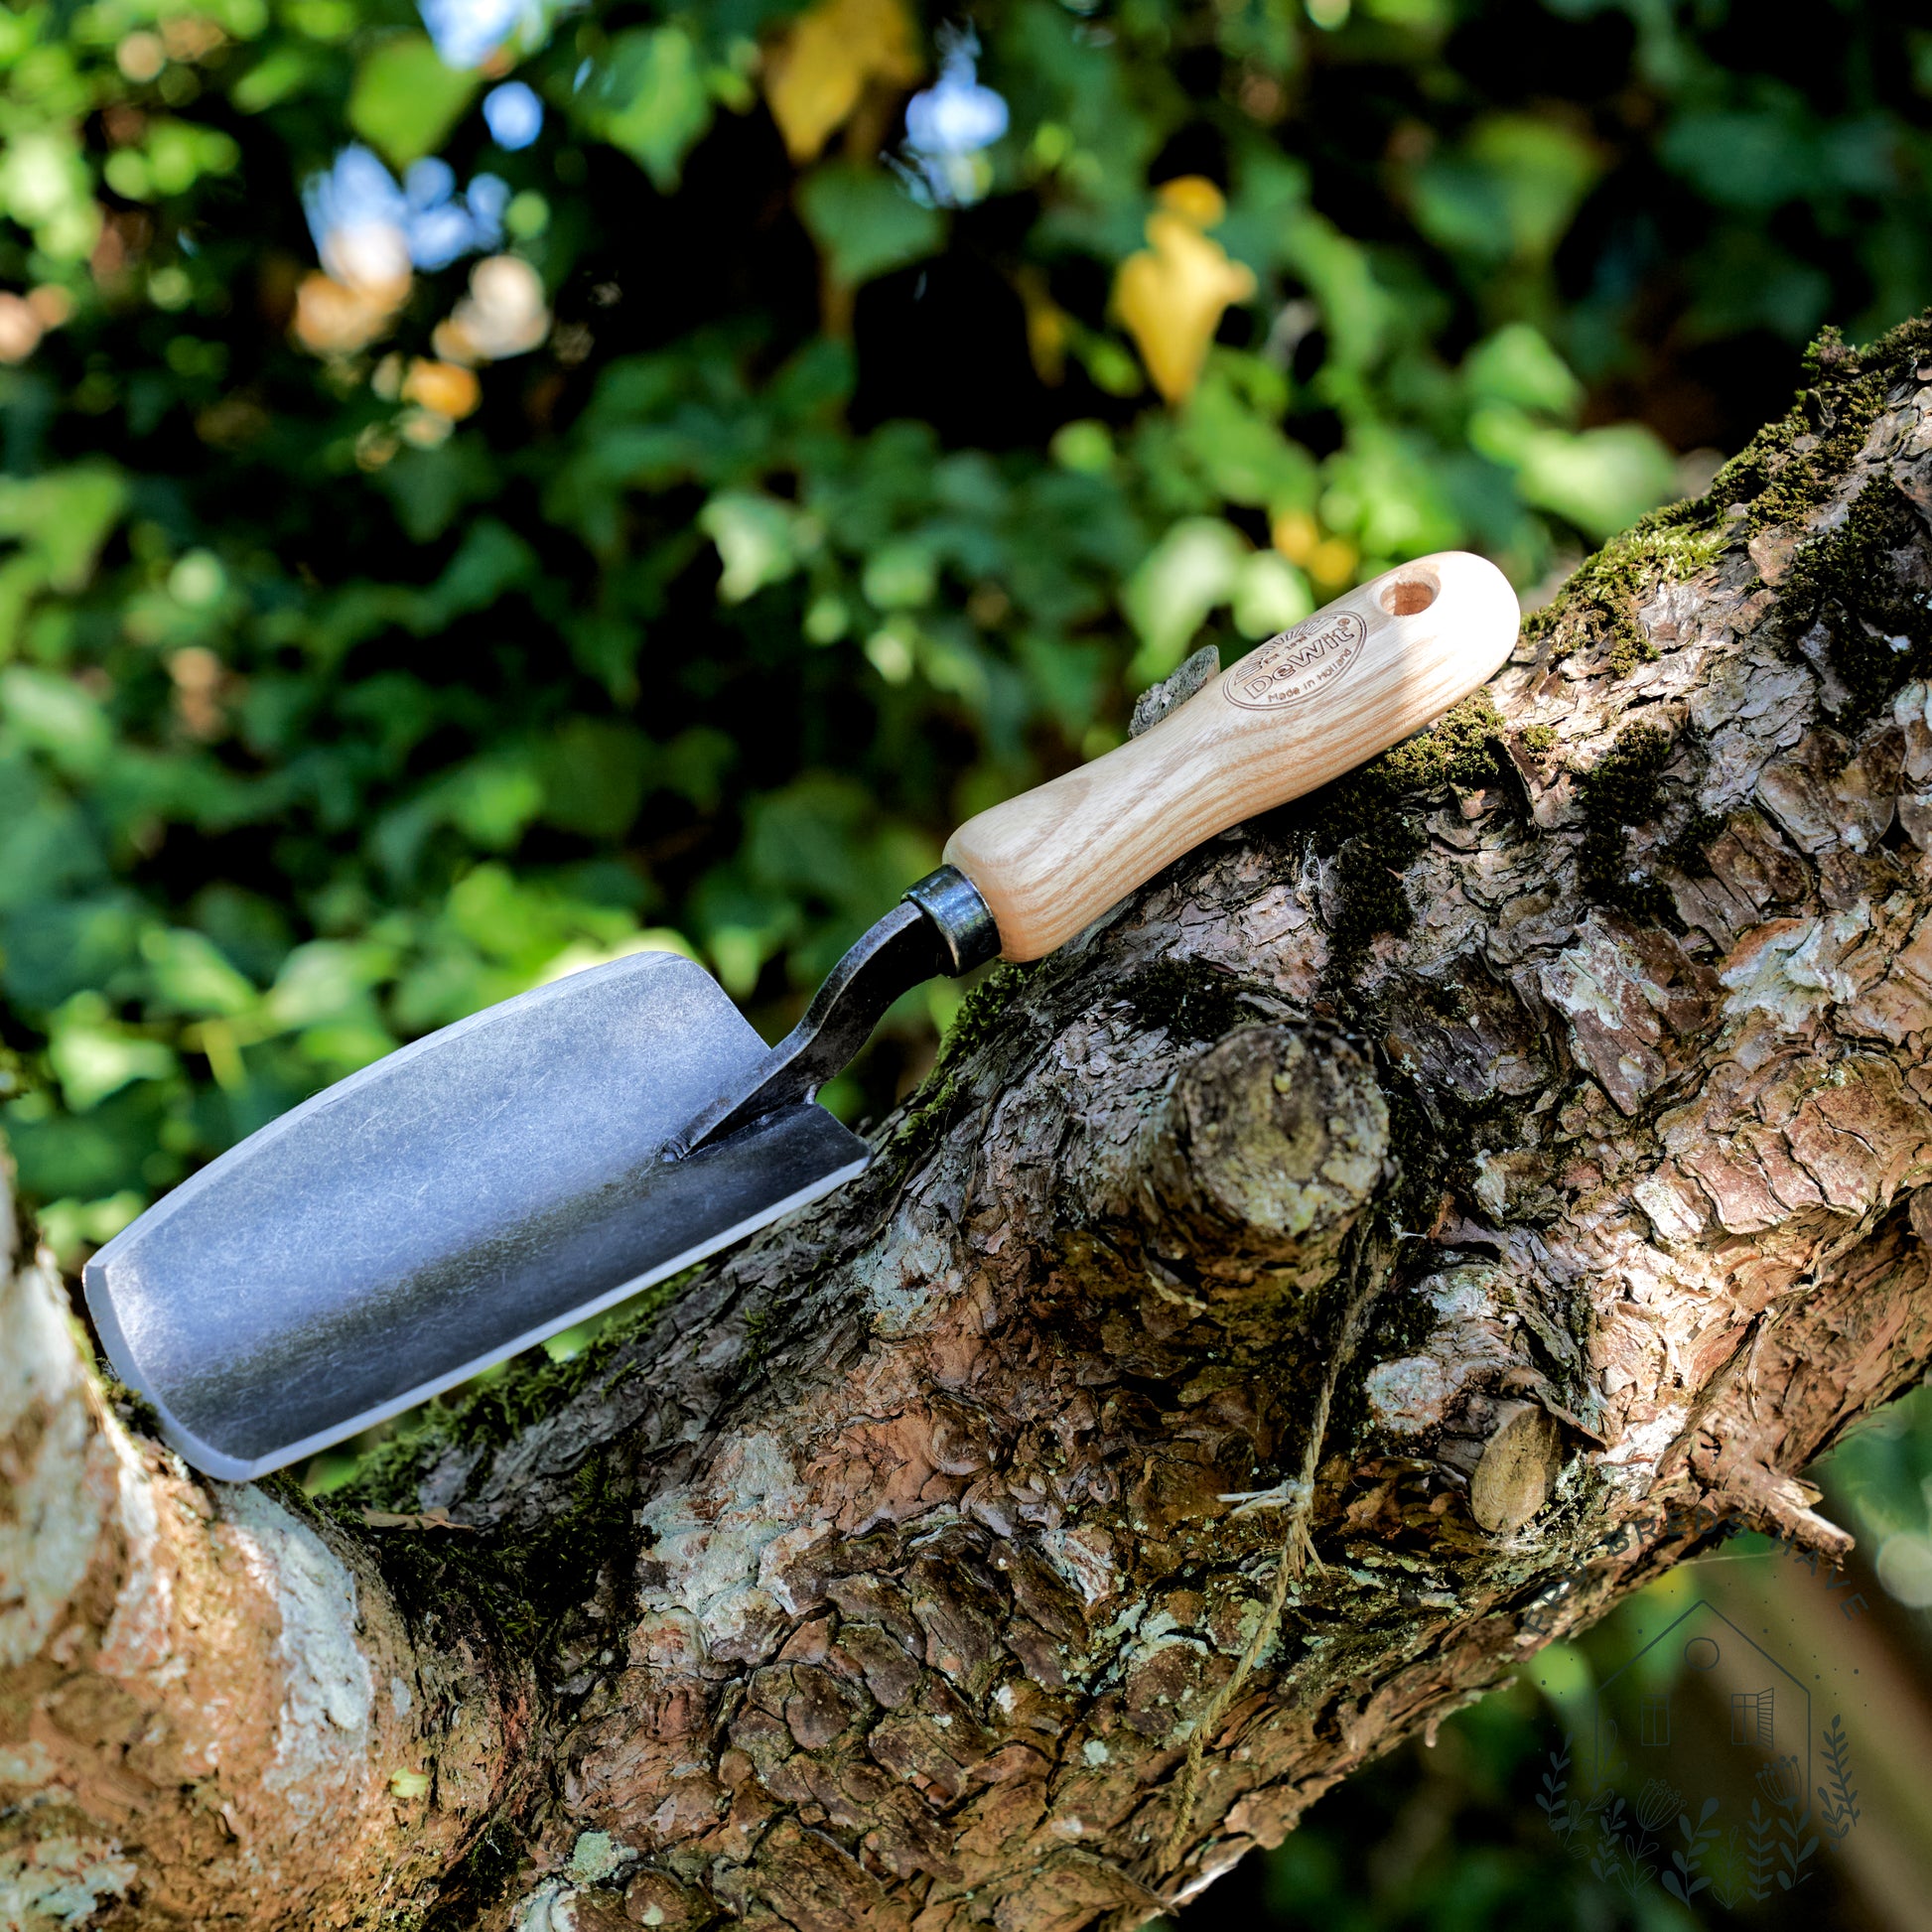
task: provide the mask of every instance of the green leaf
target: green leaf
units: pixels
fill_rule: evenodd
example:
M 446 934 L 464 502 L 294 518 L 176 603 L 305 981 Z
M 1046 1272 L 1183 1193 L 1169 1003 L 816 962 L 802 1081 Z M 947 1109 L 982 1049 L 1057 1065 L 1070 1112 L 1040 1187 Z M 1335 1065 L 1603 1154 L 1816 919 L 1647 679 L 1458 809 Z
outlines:
M 1219 494 L 1228 502 L 1277 510 L 1308 505 L 1313 495 L 1314 464 L 1306 451 L 1284 437 L 1274 421 L 1281 415 L 1281 402 L 1270 396 L 1258 407 L 1236 390 L 1225 350 L 1214 357 L 1182 413 L 1180 424 L 1183 444 Z
M 10 128 L 7 141 L 0 143 L 0 207 L 33 232 L 40 248 L 58 261 L 77 261 L 89 254 L 100 229 L 100 212 L 92 198 L 89 172 L 80 150 L 76 129 L 44 127 L 26 131 Z
M 1143 642 L 1127 673 L 1131 682 L 1143 686 L 1169 674 L 1180 661 L 1197 630 L 1212 609 L 1232 598 L 1251 547 L 1241 533 L 1217 517 L 1186 517 L 1173 525 L 1127 582 L 1120 603 Z
M 701 813 L 710 814 L 720 808 L 726 775 L 739 760 L 739 747 L 733 739 L 717 729 L 698 725 L 683 732 L 663 749 L 652 770 L 652 779 L 664 789 L 683 797 Z
M 1321 309 L 1334 360 L 1342 366 L 1360 367 L 1372 364 L 1380 353 L 1394 307 L 1393 297 L 1377 282 L 1366 249 L 1313 210 L 1302 207 L 1289 213 L 1282 224 L 1280 247 L 1282 258 L 1308 285 Z
M 1801 100 L 1787 94 L 1769 96 L 1757 110 L 1688 112 L 1677 117 L 1659 147 L 1665 164 L 1697 185 L 1715 201 L 1761 215 L 1804 194 L 1828 169 L 1827 157 L 1821 153 L 1814 122 Z M 1885 188 L 1889 168 L 1881 166 L 1878 179 L 1859 182 L 1867 193 Z
M 1648 428 L 1634 424 L 1610 425 L 1575 433 L 1539 424 L 1503 403 L 1482 408 L 1470 421 L 1470 443 L 1482 454 L 1517 471 L 1518 491 L 1526 501 L 1563 516 L 1598 543 L 1624 528 L 1643 512 L 1669 499 L 1675 490 L 1675 467 L 1670 454 Z
M 1469 352 L 1462 365 L 1463 382 L 1473 400 L 1501 402 L 1563 418 L 1572 417 L 1583 402 L 1584 386 L 1539 331 L 1527 323 L 1514 323 L 1497 332 Z
M 1350 533 L 1370 558 L 1399 558 L 1456 546 L 1463 538 L 1463 524 L 1425 440 L 1372 419 L 1353 425 L 1346 447 L 1326 464 L 1326 484 L 1320 500 L 1321 515 L 1333 528 Z
M 59 900 L 69 888 L 98 881 L 106 873 L 105 861 L 80 810 L 51 787 L 10 783 L 7 764 L 0 763 L 0 912 L 27 906 L 38 900 Z
M 782 581 L 795 571 L 800 555 L 796 511 L 776 499 L 756 491 L 726 491 L 713 496 L 698 515 L 698 527 L 715 542 L 723 567 L 718 593 L 726 603 L 742 603 L 768 585 Z
M 119 1091 L 83 1115 L 58 1112 L 31 1114 L 19 1105 L 0 1113 L 9 1150 L 17 1163 L 21 1186 L 31 1197 L 50 1202 L 67 1199 L 97 1200 L 131 1188 L 147 1192 L 180 1176 L 181 1162 L 157 1152 L 157 1143 L 173 1123 L 166 1118 L 167 1088 L 157 1083 L 140 1081 Z
M 295 1029 L 352 1020 L 368 1010 L 368 992 L 388 978 L 395 968 L 391 949 L 374 944 L 318 939 L 295 949 L 288 957 L 267 997 L 267 1009 L 277 1027 Z
M 100 547 L 118 520 L 126 501 L 126 483 L 121 472 L 104 464 L 87 464 L 30 479 L 0 481 L 0 536 L 16 539 L 39 559 L 51 588 L 70 592 L 82 588 L 90 576 Z
M 27 904 L 0 923 L 0 986 L 24 1008 L 48 1013 L 77 993 L 116 983 L 136 961 L 141 917 L 129 895 L 116 891 L 87 900 Z
M 23 665 L 13 665 L 0 674 L 0 714 L 24 742 L 46 753 L 63 771 L 82 778 L 98 771 L 112 749 L 111 726 L 98 700 L 70 679 Z
M 487 497 L 499 484 L 497 470 L 481 438 L 460 434 L 431 449 L 405 449 L 380 473 L 379 483 L 392 501 L 405 534 L 415 543 L 425 544 L 442 535 L 469 502 Z
M 82 994 L 53 1018 L 48 1057 L 61 1086 L 65 1103 L 75 1112 L 85 1112 L 133 1081 L 167 1079 L 179 1065 L 172 1050 L 163 1042 L 132 1035 L 105 1018 L 103 1003 L 94 995 Z
M 1413 180 L 1417 224 L 1437 244 L 1478 263 L 1494 266 L 1513 261 L 1546 262 L 1568 229 L 1584 197 L 1602 170 L 1598 152 L 1587 138 L 1559 122 L 1532 116 L 1498 114 L 1479 121 L 1464 144 L 1425 161 Z
M 232 138 L 219 131 L 173 118 L 159 118 L 149 124 L 143 152 L 150 192 L 158 198 L 184 195 L 202 175 L 230 173 L 239 164 L 240 150 Z
M 234 1017 L 257 1005 L 258 991 L 221 953 L 206 935 L 188 928 L 156 928 L 143 935 L 140 948 L 149 968 L 156 1001 L 165 1010 L 182 1015 Z
M 867 599 L 879 610 L 916 609 L 931 604 L 937 587 L 935 560 L 928 544 L 908 539 L 892 542 L 872 554 L 863 573 L 862 588 Z
M 348 125 L 398 170 L 438 150 L 464 114 L 481 83 L 481 75 L 447 67 L 426 35 L 407 34 L 383 42 L 360 62 L 347 105 Z
M 1726 228 L 1687 266 L 1697 296 L 1681 328 L 1692 342 L 1720 341 L 1760 329 L 1783 338 L 1795 348 L 1809 340 L 1830 312 L 1834 297 L 1833 280 L 1824 269 L 1779 244 L 1764 228 L 1754 223 Z M 1923 247 L 1922 228 L 1914 225 L 1907 248 L 1886 251 L 1887 262 L 1910 273 L 1911 255 Z M 1919 306 L 1916 294 L 1900 309 Z
M 537 576 L 536 557 L 530 546 L 496 517 L 480 517 L 467 531 L 462 545 L 444 573 L 423 597 L 412 625 L 424 634 L 439 632 L 461 616 L 493 608 L 512 590 L 524 586 Z
M 1235 625 L 1249 639 L 1260 640 L 1287 629 L 1312 614 L 1315 604 L 1306 576 L 1290 562 L 1274 550 L 1261 550 L 1245 558 L 1237 574 L 1232 601 Z
M 1439 33 L 1446 30 L 1455 17 L 1451 0 L 1363 0 L 1363 11 L 1370 17 L 1390 25 L 1418 32 Z
M 797 191 L 800 211 L 835 280 L 849 289 L 937 252 L 944 245 L 947 223 L 941 211 L 915 203 L 897 181 L 881 170 L 840 161 L 819 168 L 801 182 Z
M 677 189 L 685 156 L 710 126 L 714 106 L 691 38 L 681 27 L 666 26 L 657 28 L 631 28 L 618 34 L 581 95 L 573 98 L 573 111 L 601 136 L 626 152 L 643 166 L 661 195 Z
M 544 805 L 544 787 L 536 772 L 519 758 L 478 759 L 461 768 L 446 793 L 449 821 L 481 848 L 499 851 L 513 847 Z
M 264 111 L 316 81 L 328 70 L 328 64 L 314 49 L 292 43 L 272 50 L 245 72 L 232 88 L 230 97 L 243 112 L 252 114 Z
M 1675 488 L 1675 468 L 1669 452 L 1648 428 L 1634 423 L 1597 427 L 1573 437 L 1550 431 L 1535 440 L 1518 479 L 1525 500 L 1564 514 L 1595 542 L 1603 542 L 1633 522 L 1641 513 L 1671 498 Z
M 540 755 L 537 763 L 543 789 L 542 819 L 549 824 L 590 837 L 610 840 L 623 835 L 635 820 L 642 801 L 654 748 L 638 730 L 614 721 L 577 718 L 566 721 Z

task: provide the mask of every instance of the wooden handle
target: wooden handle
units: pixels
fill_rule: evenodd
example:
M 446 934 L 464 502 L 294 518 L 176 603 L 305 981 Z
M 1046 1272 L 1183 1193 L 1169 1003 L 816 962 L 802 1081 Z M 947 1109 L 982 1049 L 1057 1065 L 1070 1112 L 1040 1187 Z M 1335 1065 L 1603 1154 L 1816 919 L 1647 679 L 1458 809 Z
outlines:
M 1033 960 L 1059 946 L 1166 865 L 1216 833 L 1323 784 L 1416 731 L 1487 680 L 1510 654 L 1520 622 L 1516 596 L 1495 566 L 1468 553 L 1447 551 L 1393 569 L 1254 650 L 1140 737 L 1080 768 L 975 816 L 953 833 L 943 857 L 971 880 L 993 910 L 1006 959 Z

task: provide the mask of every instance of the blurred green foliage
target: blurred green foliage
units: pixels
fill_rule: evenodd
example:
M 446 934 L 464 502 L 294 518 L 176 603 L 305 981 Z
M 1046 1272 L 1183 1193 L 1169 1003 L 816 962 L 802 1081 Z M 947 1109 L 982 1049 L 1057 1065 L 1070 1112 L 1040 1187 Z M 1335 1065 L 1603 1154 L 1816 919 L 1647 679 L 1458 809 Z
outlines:
M 0 14 L 0 986 L 14 1086 L 3 1129 L 57 1244 L 71 1257 L 225 1144 L 401 1040 L 584 961 L 646 942 L 690 948 L 771 1029 L 971 810 L 1116 742 L 1130 696 L 1208 635 L 1256 638 L 1397 557 L 1458 543 L 1495 554 L 1524 588 L 1660 498 L 1778 404 L 1797 345 L 1824 319 L 1870 332 L 1932 296 L 1920 124 L 1932 40 L 1848 6 L 1817 34 L 1718 0 L 993 1 L 975 10 L 983 78 L 1011 107 L 963 207 L 912 194 L 890 156 L 939 19 L 827 0 L 817 69 L 795 3 L 740 0 L 660 16 L 633 4 L 505 11 L 494 51 L 446 62 L 405 0 L 48 0 Z M 543 285 L 535 350 L 443 355 L 470 262 L 419 273 L 336 334 L 318 320 L 302 186 L 356 138 L 397 168 L 429 154 L 506 182 L 505 240 Z M 1192 389 L 1163 401 L 1109 294 L 1173 182 L 1225 286 L 1188 326 L 1215 336 Z M 952 991 L 906 1012 L 843 1107 L 875 1110 L 917 1072 Z M 547 105 L 533 145 L 494 147 L 479 102 L 512 69 Z
M 0 24 L 0 1126 L 53 1241 L 71 1260 L 235 1138 L 404 1039 L 572 967 L 641 944 L 689 949 L 772 1032 L 969 812 L 1117 743 L 1133 693 L 1203 641 L 1259 638 L 1394 559 L 1452 544 L 1493 554 L 1526 591 L 1655 502 L 1693 487 L 1788 396 L 1802 343 L 1826 321 L 1864 338 L 1932 301 L 1932 21 L 1826 0 L 981 0 L 970 16 L 1010 124 L 945 197 L 909 191 L 902 113 L 943 22 L 881 0 L 512 7 L 476 59 L 445 60 L 407 0 L 14 0 Z M 1538 1747 L 1520 1699 L 1457 1720 L 1433 1770 L 1402 1762 L 1350 1785 L 1247 1884 L 1253 1911 L 1357 1926 L 1628 1921 L 1535 1839 L 1524 1783 Z M 533 334 L 480 333 L 468 255 L 372 297 L 321 282 L 301 193 L 354 139 L 398 170 L 429 155 L 507 185 L 501 248 L 541 279 Z M 1861 1452 L 1858 1508 L 1932 1597 L 1921 1432 Z M 920 1071 L 955 993 L 910 1000 L 837 1105 L 876 1112 Z M 492 144 L 480 103 L 513 71 L 546 105 L 541 135 L 512 152 Z M 1112 301 L 1122 263 L 1148 259 L 1166 354 Z M 1185 263 L 1219 265 L 1219 294 L 1186 310 Z

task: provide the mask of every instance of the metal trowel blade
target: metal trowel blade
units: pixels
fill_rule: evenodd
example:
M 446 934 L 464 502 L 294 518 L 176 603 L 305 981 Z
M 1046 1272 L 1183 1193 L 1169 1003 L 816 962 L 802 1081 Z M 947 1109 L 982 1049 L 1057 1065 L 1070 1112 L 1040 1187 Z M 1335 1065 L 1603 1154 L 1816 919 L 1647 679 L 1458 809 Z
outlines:
M 281 1117 L 190 1178 L 96 1254 L 84 1271 L 88 1306 L 117 1374 L 153 1404 L 169 1437 L 195 1466 L 228 1480 L 248 1479 L 357 1433 L 656 1283 L 860 1173 L 869 1147 L 814 1103 L 790 1104 L 682 1162 L 659 1160 L 666 1141 L 767 1052 L 763 1041 L 705 971 L 677 954 L 641 953 L 543 986 L 406 1046 Z

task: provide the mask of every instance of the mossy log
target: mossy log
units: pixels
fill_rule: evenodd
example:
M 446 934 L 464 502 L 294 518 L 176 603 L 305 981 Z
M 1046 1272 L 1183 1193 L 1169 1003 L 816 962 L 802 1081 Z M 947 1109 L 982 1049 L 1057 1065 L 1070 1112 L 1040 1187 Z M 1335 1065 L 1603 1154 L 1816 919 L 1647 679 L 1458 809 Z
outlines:
M 1795 1472 L 1932 1363 L 1932 329 L 1919 324 L 1862 354 L 1823 344 L 1801 402 L 1692 503 L 1655 515 L 1578 573 L 1483 698 L 1325 793 L 1213 842 L 1037 969 L 1002 969 L 971 1000 L 926 1086 L 882 1128 L 868 1176 L 688 1282 L 567 1365 L 518 1370 L 389 1446 L 354 1493 L 310 1506 L 285 1482 L 236 1489 L 194 1479 L 85 1369 L 46 1271 L 0 1263 L 0 1896 L 28 1925 L 93 1908 L 101 1925 L 695 1927 L 708 1923 L 1056 1932 L 1153 1916 L 1289 1831 L 1316 1794 L 1686 1556 L 1710 1505 L 1836 1556 L 1847 1546 Z

